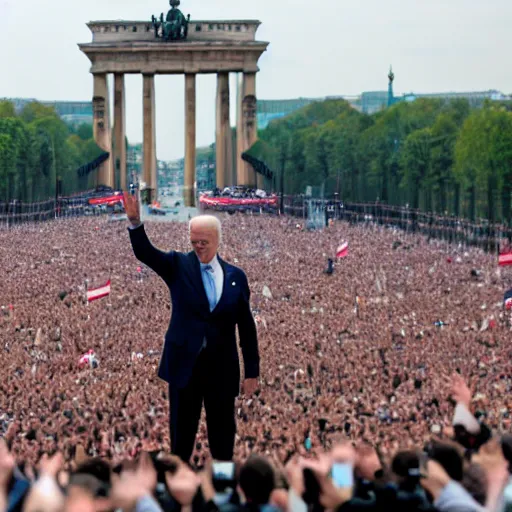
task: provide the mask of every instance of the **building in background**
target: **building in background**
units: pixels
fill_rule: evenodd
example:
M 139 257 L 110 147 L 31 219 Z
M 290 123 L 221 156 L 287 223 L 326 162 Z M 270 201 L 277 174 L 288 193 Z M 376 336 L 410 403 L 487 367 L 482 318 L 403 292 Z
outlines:
M 391 67 L 388 76 L 388 91 L 380 91 L 366 92 L 362 93 L 361 98 L 362 112 L 370 115 L 380 111 L 402 101 L 411 102 L 421 98 L 438 99 L 446 101 L 450 101 L 458 99 L 466 99 L 473 108 L 481 107 L 485 101 L 500 101 L 511 100 L 512 98 L 496 90 L 465 92 L 424 93 L 409 93 L 398 96 L 394 95 L 393 85 L 395 77 Z
M 276 100 L 263 100 L 259 99 L 257 105 L 257 121 L 258 129 L 263 129 L 267 127 L 270 121 L 281 118 L 296 111 L 297 110 L 317 101 L 321 101 L 321 99 L 297 98 L 298 99 Z
M 282 99 L 272 100 L 264 100 L 258 99 L 257 108 L 257 122 L 259 130 L 266 128 L 272 120 L 284 117 L 304 107 L 313 103 L 333 99 L 344 99 L 350 103 L 357 110 L 361 110 L 360 96 L 326 96 L 328 97 L 312 98 Z
M 493 101 L 503 101 L 510 100 L 512 96 L 508 96 L 496 90 L 487 90 L 489 91 L 471 92 L 458 92 L 436 93 L 429 93 L 413 94 L 415 93 L 404 94 L 402 98 L 405 101 L 414 101 L 419 98 L 443 99 L 448 101 L 458 99 L 466 99 L 472 107 L 481 107 L 486 100 Z
M 361 112 L 365 113 L 370 115 L 385 109 L 388 105 L 388 100 L 389 96 L 388 91 L 369 91 L 367 92 L 363 92 L 361 96 Z
M 27 104 L 34 102 L 38 102 L 45 106 L 56 108 L 55 109 L 58 115 L 66 122 L 70 124 L 76 125 L 84 123 L 88 124 L 92 124 L 93 120 L 93 116 L 92 101 L 42 101 L 31 98 L 4 98 L 4 99 L 13 103 L 17 114 L 19 114 Z
M 395 104 L 404 101 L 411 102 L 421 98 L 427 98 L 440 99 L 448 101 L 461 98 L 467 99 L 472 107 L 481 107 L 486 100 L 495 101 L 511 100 L 512 98 L 496 90 L 469 92 L 420 93 L 410 93 L 394 96 L 394 84 L 395 76 L 391 67 L 388 76 L 388 90 L 362 92 L 360 96 L 330 96 L 319 98 L 303 98 L 280 100 L 258 100 L 257 115 L 258 129 L 265 129 L 272 120 L 282 118 L 312 103 L 324 101 L 330 99 L 345 99 L 357 110 L 366 114 L 370 115 L 386 109 Z

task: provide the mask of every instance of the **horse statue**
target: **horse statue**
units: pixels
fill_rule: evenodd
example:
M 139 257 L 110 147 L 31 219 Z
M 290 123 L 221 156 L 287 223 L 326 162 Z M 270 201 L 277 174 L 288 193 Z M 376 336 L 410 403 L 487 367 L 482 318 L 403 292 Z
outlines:
M 152 16 L 152 25 L 153 25 L 156 38 L 160 38 L 166 41 L 175 41 L 186 40 L 188 33 L 188 24 L 190 20 L 190 14 L 186 18 L 178 8 L 180 4 L 180 0 L 170 0 L 171 9 L 169 10 L 164 21 L 164 14 L 162 13 L 159 20 L 154 16 Z

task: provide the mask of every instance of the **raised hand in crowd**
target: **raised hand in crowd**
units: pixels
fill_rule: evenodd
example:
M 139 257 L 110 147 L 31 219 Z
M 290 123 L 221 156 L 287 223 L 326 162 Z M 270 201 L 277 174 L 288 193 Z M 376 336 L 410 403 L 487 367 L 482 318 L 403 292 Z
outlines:
M 131 194 L 125 191 L 123 194 L 124 202 L 124 206 L 126 214 L 132 226 L 136 226 L 140 224 L 141 220 L 140 211 L 140 205 L 139 198 L 137 193 Z

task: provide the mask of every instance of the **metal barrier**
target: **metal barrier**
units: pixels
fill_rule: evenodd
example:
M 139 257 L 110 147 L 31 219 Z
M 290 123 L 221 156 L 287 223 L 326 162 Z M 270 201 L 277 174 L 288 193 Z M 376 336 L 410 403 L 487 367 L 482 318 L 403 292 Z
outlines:
M 512 227 L 496 224 L 491 225 L 485 220 L 474 222 L 454 217 L 441 216 L 434 213 L 427 213 L 404 207 L 384 205 L 377 203 L 345 203 L 338 201 L 311 198 L 304 196 L 285 196 L 282 202 L 283 206 L 282 213 L 304 219 L 308 219 L 308 210 L 314 209 L 316 204 L 318 210 L 325 211 L 325 222 L 332 218 L 352 223 L 363 223 L 396 228 L 408 233 L 418 233 L 434 239 L 439 239 L 451 243 L 482 248 L 487 251 L 498 252 L 501 246 L 512 243 Z M 0 202 L 0 229 L 23 224 L 91 215 L 100 215 L 107 212 L 106 208 L 91 208 L 87 203 L 93 190 L 82 194 L 34 203 L 26 203 L 16 200 L 9 202 Z
M 308 218 L 308 208 L 311 209 L 311 203 L 325 206 L 325 221 L 327 225 L 329 219 L 343 220 L 350 223 L 365 223 L 396 228 L 408 233 L 419 233 L 429 238 L 443 240 L 449 243 L 478 247 L 489 252 L 499 252 L 500 246 L 509 245 L 512 241 L 512 228 L 501 224 L 490 224 L 484 220 L 474 222 L 454 217 L 443 216 L 433 213 L 427 213 L 404 207 L 384 205 L 377 203 L 345 203 L 338 201 L 319 199 L 313 200 L 305 196 L 284 196 L 283 201 L 283 213 L 304 219 Z
M 88 191 L 83 193 L 71 196 L 31 203 L 27 203 L 17 200 L 9 201 L 11 202 L 0 201 L 0 229 L 30 223 L 35 223 L 58 219 L 62 219 L 87 215 L 96 215 L 108 212 L 100 208 L 91 208 L 88 203 L 88 200 L 95 191 Z

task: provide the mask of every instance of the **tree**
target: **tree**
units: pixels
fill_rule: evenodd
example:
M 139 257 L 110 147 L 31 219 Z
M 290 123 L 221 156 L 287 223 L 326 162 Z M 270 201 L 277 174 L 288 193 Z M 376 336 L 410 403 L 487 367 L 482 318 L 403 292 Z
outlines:
M 20 116 L 23 121 L 27 123 L 30 123 L 39 119 L 48 117 L 59 118 L 57 113 L 54 107 L 44 105 L 36 101 L 26 104 L 21 112 Z
M 53 165 L 48 176 L 48 186 L 47 191 L 48 197 L 54 197 L 57 191 L 56 188 L 58 176 L 62 176 L 69 164 L 69 147 L 67 144 L 67 139 L 69 135 L 69 129 L 62 120 L 57 117 L 49 116 L 39 118 L 31 123 L 37 134 L 42 138 L 42 142 L 45 146 L 50 145 Z
M 10 199 L 14 198 L 23 199 L 27 198 L 25 192 L 26 190 L 27 176 L 31 161 L 29 153 L 30 147 L 30 143 L 29 134 L 26 125 L 18 118 L 2 118 L 0 121 L 0 133 L 6 134 L 10 136 L 14 158 L 14 164 L 6 175 L 7 185 L 7 194 Z
M 75 129 L 72 130 L 79 138 L 85 141 L 86 141 L 93 138 L 93 128 L 91 124 L 82 123 Z
M 9 101 L 5 100 L 1 100 L 3 101 L 0 101 L 0 118 L 12 118 L 16 117 L 15 107 L 13 103 Z
M 452 117 L 448 114 L 443 112 L 437 118 L 431 129 L 431 179 L 432 191 L 438 199 L 433 208 L 443 214 L 448 208 L 447 200 L 450 190 L 456 187 L 455 181 L 453 177 L 452 169 L 454 157 L 454 148 L 459 129 Z M 454 210 L 458 216 L 459 207 L 459 198 L 458 193 L 455 189 L 454 194 Z
M 314 103 L 290 115 L 272 122 L 259 133 L 260 141 L 254 146 L 255 150 L 271 169 L 286 180 L 286 192 L 303 193 L 306 185 L 324 185 L 326 194 L 337 192 L 344 201 L 376 201 L 398 205 L 409 202 L 413 208 L 466 214 L 473 218 L 477 215 L 485 215 L 492 223 L 500 217 L 510 219 L 512 207 L 512 114 L 508 104 L 487 101 L 482 108 L 471 108 L 467 100 L 422 99 L 412 102 L 401 102 L 372 116 L 359 113 L 343 100 L 332 100 Z
M 480 198 L 483 205 L 481 213 L 486 215 L 492 225 L 499 217 L 498 212 L 498 206 L 501 202 L 501 217 L 510 222 L 510 212 L 512 168 L 512 113 L 485 108 L 480 110 L 474 110 L 464 123 L 455 146 L 456 164 L 456 175 L 458 180 L 470 189 L 471 193 L 476 197 L 476 189 L 481 190 L 486 195 Z M 475 197 L 472 197 L 472 207 L 474 208 Z
M 430 128 L 424 128 L 419 130 L 414 131 L 406 138 L 401 156 L 402 177 L 402 182 L 409 192 L 410 202 L 413 209 L 419 208 L 420 204 L 420 192 L 423 191 L 425 196 L 425 210 L 431 210 L 431 194 L 428 186 L 428 182 L 431 165 L 431 153 L 432 133 Z
M 15 172 L 16 158 L 16 154 L 14 142 L 11 136 L 5 133 L 0 133 L 0 198 L 10 201 L 12 198 L 10 194 L 10 181 L 12 176 Z
M 4 159 L 0 166 L 0 200 L 19 198 L 24 201 L 44 200 L 55 195 L 57 181 L 62 180 L 62 193 L 68 194 L 88 189 L 88 178 L 84 179 L 79 177 L 76 172 L 79 167 L 95 159 L 103 152 L 92 138 L 93 131 L 91 125 L 80 125 L 76 130 L 69 127 L 58 117 L 54 109 L 35 102 L 26 105 L 20 116 L 16 116 L 11 102 L 0 102 L 0 135 L 6 135 L 2 139 L 3 146 L 2 153 Z

